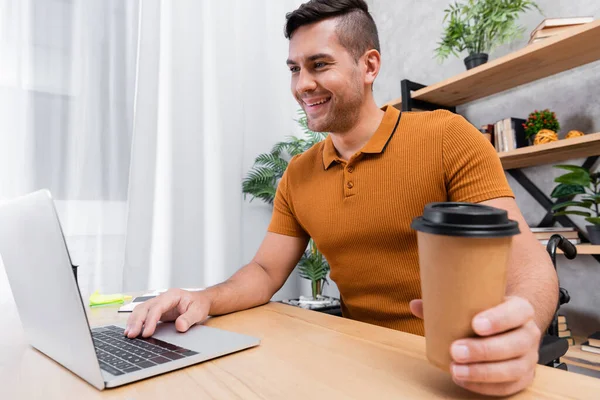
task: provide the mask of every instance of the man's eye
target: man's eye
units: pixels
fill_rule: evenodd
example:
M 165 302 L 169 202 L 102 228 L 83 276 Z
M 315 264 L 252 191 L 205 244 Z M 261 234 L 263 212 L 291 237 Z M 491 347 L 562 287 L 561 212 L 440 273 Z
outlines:
M 291 67 L 290 66 L 290 71 L 293 73 L 297 72 L 301 69 L 299 67 L 295 66 Z
M 325 66 L 326 64 L 323 62 L 316 62 L 315 64 L 315 68 L 321 68 Z

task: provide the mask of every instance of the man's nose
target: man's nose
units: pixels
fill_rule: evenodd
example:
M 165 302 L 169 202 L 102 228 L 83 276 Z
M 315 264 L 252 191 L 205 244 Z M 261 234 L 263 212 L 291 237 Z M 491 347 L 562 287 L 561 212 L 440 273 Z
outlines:
M 299 73 L 298 79 L 296 83 L 296 90 L 299 95 L 303 93 L 312 91 L 316 89 L 316 83 L 313 76 L 308 72 L 301 70 Z

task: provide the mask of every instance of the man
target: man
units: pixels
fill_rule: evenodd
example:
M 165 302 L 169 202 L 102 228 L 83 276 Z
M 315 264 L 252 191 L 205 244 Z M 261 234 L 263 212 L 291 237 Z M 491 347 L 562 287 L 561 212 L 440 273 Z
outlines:
M 450 348 L 454 361 L 451 374 L 459 385 L 481 394 L 502 395 L 514 393 L 528 386 L 533 379 L 541 333 L 549 324 L 557 303 L 557 279 L 549 258 L 529 230 L 514 200 L 496 153 L 476 129 L 459 116 L 445 111 L 402 114 L 392 107 L 378 109 L 372 94 L 372 85 L 380 69 L 380 53 L 376 27 L 363 0 L 311 0 L 287 16 L 286 35 L 290 40 L 288 65 L 291 70 L 291 92 L 305 111 L 311 130 L 329 132 L 328 138 L 291 161 L 279 185 L 269 230 L 253 260 L 225 282 L 197 293 L 174 289 L 137 307 L 128 322 L 127 336 L 151 336 L 158 321 L 174 320 L 178 330 L 185 331 L 193 324 L 202 322 L 209 315 L 220 315 L 267 303 L 289 276 L 312 237 L 331 265 L 331 277 L 340 289 L 345 317 L 422 335 L 423 330 L 416 234 L 409 228 L 412 218 L 421 214 L 425 204 L 434 201 L 464 201 L 481 203 L 507 210 L 510 218 L 518 221 L 522 233 L 512 243 L 505 303 L 475 316 L 472 327 L 481 337 L 460 339 Z

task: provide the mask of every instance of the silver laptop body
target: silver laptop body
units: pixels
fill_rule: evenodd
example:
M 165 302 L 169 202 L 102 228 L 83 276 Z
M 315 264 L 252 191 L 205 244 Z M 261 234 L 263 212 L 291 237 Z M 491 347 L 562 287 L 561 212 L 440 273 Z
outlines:
M 140 354 L 154 354 L 154 343 L 168 342 L 170 351 L 164 349 L 156 351 L 161 356 L 172 357 L 161 363 L 146 364 L 133 372 L 123 372 L 124 367 L 116 372 L 107 366 L 105 353 L 94 345 L 94 341 L 108 349 L 114 341 L 128 340 L 120 335 L 116 336 L 117 329 L 123 329 L 124 325 L 116 324 L 110 329 L 104 328 L 94 329 L 97 339 L 93 339 L 87 319 L 83 302 L 72 270 L 70 258 L 55 208 L 49 191 L 41 190 L 0 205 L 0 251 L 24 331 L 30 345 L 62 365 L 98 389 L 115 387 L 259 345 L 260 339 L 244 335 L 200 325 L 193 326 L 187 333 L 178 333 L 172 323 L 160 323 L 148 346 L 136 345 L 130 348 Z M 107 338 L 108 343 L 100 341 L 98 337 Z M 123 357 L 128 366 L 132 359 Z M 186 356 L 180 358 L 176 351 Z M 101 354 L 105 357 L 103 361 L 99 361 Z M 115 375 L 109 373 L 106 369 L 114 371 Z

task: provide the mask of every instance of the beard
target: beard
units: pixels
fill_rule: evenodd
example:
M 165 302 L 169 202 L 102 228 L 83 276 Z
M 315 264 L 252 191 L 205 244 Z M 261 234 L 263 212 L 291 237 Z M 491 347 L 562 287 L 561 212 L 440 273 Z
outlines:
M 329 108 L 326 114 L 322 115 L 315 119 L 311 118 L 309 113 L 306 113 L 308 125 L 309 129 L 315 132 L 329 132 L 340 133 L 348 131 L 354 127 L 359 119 L 361 108 L 363 101 L 363 89 L 362 85 L 356 85 L 348 90 L 342 97 L 331 97 L 329 104 Z M 305 104 L 299 99 L 300 104 L 305 108 Z

